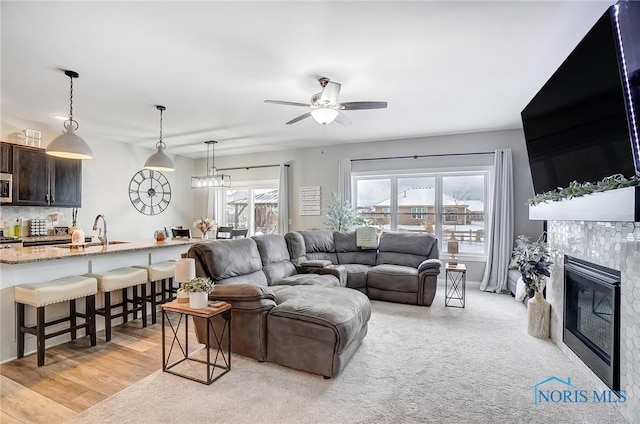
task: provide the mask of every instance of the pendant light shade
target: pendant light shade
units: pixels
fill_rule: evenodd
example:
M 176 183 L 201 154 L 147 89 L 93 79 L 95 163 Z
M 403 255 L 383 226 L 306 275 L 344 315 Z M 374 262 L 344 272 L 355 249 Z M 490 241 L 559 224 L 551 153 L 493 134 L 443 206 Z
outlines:
M 93 152 L 89 145 L 81 138 L 75 132 L 79 126 L 77 122 L 73 118 L 73 78 L 78 78 L 79 74 L 73 71 L 65 70 L 65 74 L 70 78 L 70 110 L 68 120 L 64 122 L 65 133 L 59 136 L 53 140 L 47 145 L 46 154 L 57 157 L 73 159 L 89 159 L 93 158 Z
M 163 141 L 162 136 L 162 113 L 166 108 L 160 105 L 156 105 L 156 107 L 160 112 L 160 137 L 158 143 L 156 144 L 157 152 L 151 155 L 146 161 L 144 167 L 148 169 L 160 171 L 175 171 L 175 166 L 171 158 L 164 152 L 166 145 Z

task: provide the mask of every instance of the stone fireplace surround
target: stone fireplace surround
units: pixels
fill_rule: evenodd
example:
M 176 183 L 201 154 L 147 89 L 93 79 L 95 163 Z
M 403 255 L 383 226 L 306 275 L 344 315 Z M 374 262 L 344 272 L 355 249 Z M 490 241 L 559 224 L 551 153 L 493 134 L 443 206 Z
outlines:
M 618 405 L 623 416 L 630 422 L 636 423 L 640 422 L 640 222 L 560 221 L 549 220 L 547 229 L 549 245 L 555 250 L 553 257 L 554 262 L 553 277 L 547 286 L 547 299 L 551 304 L 551 338 L 559 347 L 592 381 L 602 391 L 609 389 L 562 341 L 563 330 L 564 278 L 564 254 L 621 271 L 620 346 L 620 389 L 626 391 L 626 402 Z

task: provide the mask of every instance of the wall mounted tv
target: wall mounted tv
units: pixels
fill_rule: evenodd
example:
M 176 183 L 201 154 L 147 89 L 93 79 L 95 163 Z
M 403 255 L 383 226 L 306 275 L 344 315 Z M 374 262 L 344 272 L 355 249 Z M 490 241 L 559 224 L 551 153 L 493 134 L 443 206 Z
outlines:
M 561 187 L 566 187 L 573 181 L 594 183 L 608 176 L 619 173 L 628 178 L 640 171 L 640 160 L 638 144 L 638 123 L 640 112 L 640 2 L 620 2 L 608 9 L 521 113 L 535 193 L 541 193 Z

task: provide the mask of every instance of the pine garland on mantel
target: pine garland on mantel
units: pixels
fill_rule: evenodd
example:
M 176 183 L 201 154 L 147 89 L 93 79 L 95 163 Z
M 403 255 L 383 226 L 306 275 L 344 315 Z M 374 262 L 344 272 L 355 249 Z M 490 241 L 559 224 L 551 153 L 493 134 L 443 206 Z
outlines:
M 536 195 L 527 201 L 528 205 L 532 206 L 543 202 L 552 201 L 554 202 L 572 198 L 616 189 L 636 186 L 640 186 L 640 174 L 635 175 L 629 179 L 625 178 L 622 174 L 614 174 L 594 184 L 589 182 L 581 183 L 574 181 L 566 188 L 560 188 Z

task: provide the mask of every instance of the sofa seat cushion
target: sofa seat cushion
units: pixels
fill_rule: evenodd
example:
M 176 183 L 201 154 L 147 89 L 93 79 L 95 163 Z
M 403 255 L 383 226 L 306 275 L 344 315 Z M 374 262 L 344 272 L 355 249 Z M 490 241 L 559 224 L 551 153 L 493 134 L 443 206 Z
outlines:
M 367 276 L 368 272 L 371 268 L 371 266 L 357 263 L 350 264 L 339 265 L 345 269 L 346 269 L 347 275 L 347 287 L 352 288 L 365 288 L 367 284 Z
M 277 291 L 277 306 L 270 311 L 267 324 L 270 331 L 278 326 L 281 333 L 285 333 L 305 339 L 314 339 L 335 345 L 333 351 L 339 354 L 360 334 L 362 329 L 367 325 L 371 315 L 371 306 L 367 296 L 356 290 L 340 287 L 299 286 Z
M 384 290 L 389 290 L 403 292 L 418 293 L 418 272 L 416 268 L 398 265 L 392 265 L 387 264 L 374 266 L 368 271 L 367 282 L 368 287 Z
M 322 274 L 324 275 L 309 273 L 311 274 L 297 274 L 275 281 L 271 284 L 272 286 L 285 285 L 297 286 L 300 285 L 314 285 L 332 287 L 340 287 L 340 281 L 336 276 L 329 274 Z

